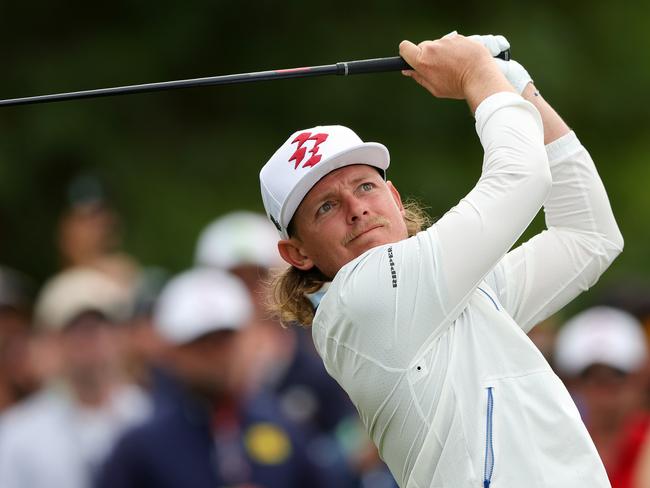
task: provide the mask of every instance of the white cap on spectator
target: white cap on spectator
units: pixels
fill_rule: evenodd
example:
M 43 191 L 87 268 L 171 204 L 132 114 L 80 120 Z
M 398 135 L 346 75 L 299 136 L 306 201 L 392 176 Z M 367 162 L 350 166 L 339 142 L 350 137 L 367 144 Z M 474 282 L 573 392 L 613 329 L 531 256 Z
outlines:
M 639 321 L 629 313 L 614 308 L 601 306 L 589 309 L 577 315 L 567 322 L 558 334 L 555 349 L 555 362 L 559 371 L 565 374 L 573 376 L 578 375 L 593 364 L 603 364 L 628 373 L 635 371 L 641 367 L 647 356 L 647 350 L 646 339 Z
M 61 273 L 48 280 L 41 290 L 35 306 L 35 318 L 39 326 L 55 330 L 61 330 L 84 312 L 98 312 L 111 322 L 121 322 L 128 318 L 132 305 L 132 299 L 129 290 L 102 272 L 89 268 L 72 268 Z
M 263 215 L 246 211 L 236 211 L 223 216 L 215 220 L 202 231 L 198 241 L 195 259 L 196 264 L 202 266 L 210 266 L 228 270 L 243 265 L 252 265 L 267 268 L 282 266 L 284 262 L 281 258 L 277 249 L 278 235 L 274 225 Z
M 245 325 L 252 316 L 252 303 L 246 287 L 238 278 L 217 269 L 202 268 L 187 271 L 175 277 L 163 288 L 154 311 L 154 323 L 161 336 L 170 343 L 178 345 L 188 343 L 206 334 L 222 330 L 236 330 Z

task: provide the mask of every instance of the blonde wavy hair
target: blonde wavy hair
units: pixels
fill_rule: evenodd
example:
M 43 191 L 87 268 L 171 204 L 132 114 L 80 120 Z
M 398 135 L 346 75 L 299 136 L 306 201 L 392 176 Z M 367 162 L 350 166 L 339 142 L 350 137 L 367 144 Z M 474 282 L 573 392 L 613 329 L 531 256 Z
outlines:
M 273 272 L 268 285 L 267 308 L 274 318 L 278 319 L 284 327 L 292 323 L 308 327 L 312 324 L 315 312 L 313 305 L 306 295 L 317 292 L 325 282 L 331 281 L 319 270 L 315 267 L 307 271 L 300 270 L 290 265 L 290 267 Z M 405 213 L 404 217 L 409 237 L 431 226 L 431 219 L 420 203 L 414 200 L 407 200 L 404 204 Z

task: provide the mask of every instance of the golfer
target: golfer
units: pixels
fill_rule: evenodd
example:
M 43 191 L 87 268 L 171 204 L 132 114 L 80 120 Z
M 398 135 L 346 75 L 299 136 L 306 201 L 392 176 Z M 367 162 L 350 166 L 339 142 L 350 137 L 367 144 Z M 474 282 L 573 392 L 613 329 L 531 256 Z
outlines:
M 525 333 L 592 285 L 624 246 L 602 183 L 590 157 L 575 135 L 537 92 L 524 68 L 514 61 L 498 63 L 492 57 L 506 41 L 501 37 L 452 35 L 417 45 L 403 40 L 399 52 L 414 70 L 405 73 L 438 98 L 465 99 L 476 119 L 476 130 L 484 150 L 482 174 L 471 192 L 433 225 L 421 230 L 422 213 L 404 204 L 394 184 L 384 179 L 390 158 L 384 145 L 362 141 L 350 130 L 340 126 L 322 126 L 294 133 L 260 171 L 262 194 L 266 212 L 280 231 L 279 252 L 291 266 L 274 281 L 273 297 L 283 319 L 311 324 L 315 345 L 327 369 L 351 397 L 368 432 L 401 487 L 597 488 L 610 486 L 603 465 L 567 390 Z M 520 246 L 510 250 L 543 205 L 547 229 Z M 315 314 L 310 299 L 325 291 Z M 432 189 L 445 181 L 430 181 Z

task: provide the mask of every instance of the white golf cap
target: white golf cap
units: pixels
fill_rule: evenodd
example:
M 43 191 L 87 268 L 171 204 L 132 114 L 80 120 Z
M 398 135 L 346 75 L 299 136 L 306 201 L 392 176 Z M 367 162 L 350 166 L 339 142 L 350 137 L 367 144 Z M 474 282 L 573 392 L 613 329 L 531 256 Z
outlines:
M 133 301 L 130 290 L 102 272 L 89 268 L 70 268 L 49 279 L 42 288 L 36 302 L 35 311 L 35 321 L 41 327 L 53 330 L 61 330 L 84 312 L 98 312 L 112 322 L 120 322 L 127 319 L 132 309 Z
M 187 343 L 209 333 L 224 330 L 235 330 L 241 328 L 252 316 L 252 303 L 245 285 L 237 278 L 220 270 L 204 268 L 197 268 L 180 274 L 173 278 L 163 289 L 154 310 L 154 323 L 161 336 L 170 343 L 178 345 Z
M 355 132 L 345 126 L 319 126 L 299 131 L 291 135 L 264 166 L 260 173 L 261 190 L 264 206 L 267 214 L 284 239 L 288 238 L 287 228 L 296 210 L 306 195 L 318 181 L 332 171 L 349 165 L 362 164 L 373 166 L 381 170 L 384 175 L 390 161 L 389 152 L 384 145 L 373 142 L 363 142 Z
M 244 211 L 237 211 L 225 215 L 213 221 L 202 231 L 198 240 L 195 258 L 195 264 L 202 266 L 209 266 L 227 270 L 244 265 L 250 265 L 269 268 L 282 266 L 284 262 L 281 258 L 277 249 L 278 235 L 274 226 L 263 214 Z
M 562 373 L 572 376 L 578 375 L 593 364 L 603 364 L 629 373 L 635 371 L 642 366 L 647 356 L 647 348 L 646 339 L 639 321 L 633 316 L 626 312 L 614 308 L 601 306 L 589 309 L 577 315 L 568 321 L 560 331 L 557 337 L 555 351 L 555 362 L 557 367 Z

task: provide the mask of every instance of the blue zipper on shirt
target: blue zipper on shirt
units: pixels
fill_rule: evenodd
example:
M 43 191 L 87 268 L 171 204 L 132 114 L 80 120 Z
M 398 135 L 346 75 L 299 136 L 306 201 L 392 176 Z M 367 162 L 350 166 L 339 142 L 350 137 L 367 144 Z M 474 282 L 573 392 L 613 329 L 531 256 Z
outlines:
M 490 487 L 494 466 L 493 432 L 493 412 L 494 408 L 493 387 L 487 387 L 487 399 L 486 432 L 485 458 L 484 467 L 484 474 L 483 487 L 488 488 Z
M 499 308 L 496 302 L 491 296 L 490 294 L 486 292 L 483 288 L 479 287 L 476 287 L 487 296 L 493 304 L 497 311 L 499 311 Z

